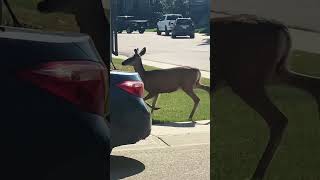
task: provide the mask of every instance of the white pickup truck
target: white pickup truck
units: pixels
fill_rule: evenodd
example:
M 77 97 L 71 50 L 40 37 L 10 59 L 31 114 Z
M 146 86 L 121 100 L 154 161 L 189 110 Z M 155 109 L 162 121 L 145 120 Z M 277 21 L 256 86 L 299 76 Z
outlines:
M 174 24 L 174 23 L 177 18 L 181 18 L 184 17 L 180 14 L 165 14 L 157 23 L 157 34 L 160 35 L 161 35 L 162 32 L 166 32 L 164 33 L 168 36 L 171 31 L 172 31 Z

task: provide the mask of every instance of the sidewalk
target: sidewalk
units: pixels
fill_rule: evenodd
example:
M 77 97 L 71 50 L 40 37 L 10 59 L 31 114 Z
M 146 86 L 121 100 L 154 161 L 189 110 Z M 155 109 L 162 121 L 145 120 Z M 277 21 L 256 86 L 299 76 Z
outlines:
M 144 60 L 142 61 L 144 65 L 152 66 L 155 67 L 163 69 L 178 67 L 180 66 L 177 65 L 164 63 L 150 60 L 146 59 L 142 59 Z M 206 71 L 201 71 L 201 75 L 202 77 L 210 79 L 210 72 Z M 121 55 L 117 56 L 112 56 L 114 59 L 114 57 L 122 59 L 127 59 L 128 57 Z
M 210 127 L 209 120 L 202 120 L 204 121 L 199 121 L 195 124 L 189 122 L 185 122 L 169 123 L 153 125 L 151 134 L 148 138 L 137 143 L 132 145 L 121 146 L 114 149 L 113 151 L 143 150 L 148 149 L 162 148 L 166 148 L 184 146 L 192 146 L 199 145 L 210 144 Z

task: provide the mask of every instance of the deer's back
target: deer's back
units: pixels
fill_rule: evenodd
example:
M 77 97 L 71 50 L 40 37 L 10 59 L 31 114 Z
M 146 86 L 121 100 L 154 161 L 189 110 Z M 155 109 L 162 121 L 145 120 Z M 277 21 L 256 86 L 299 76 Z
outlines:
M 149 71 L 145 72 L 144 78 L 143 78 L 145 86 L 145 88 L 148 92 L 167 93 L 175 91 L 179 89 L 180 88 L 186 87 L 188 88 L 189 86 L 193 87 L 193 86 L 200 78 L 200 72 L 199 70 L 195 68 L 185 67 L 179 67 L 175 68 L 165 69 Z
M 290 39 L 287 27 L 276 21 L 259 18 L 254 16 L 241 15 L 227 18 L 217 18 L 211 20 L 211 60 L 213 76 L 218 81 L 223 80 L 232 81 L 236 79 L 243 78 L 240 80 L 255 81 L 263 81 L 268 79 L 275 71 L 277 67 L 281 63 L 286 64 L 280 60 L 289 52 L 285 51 L 290 48 Z

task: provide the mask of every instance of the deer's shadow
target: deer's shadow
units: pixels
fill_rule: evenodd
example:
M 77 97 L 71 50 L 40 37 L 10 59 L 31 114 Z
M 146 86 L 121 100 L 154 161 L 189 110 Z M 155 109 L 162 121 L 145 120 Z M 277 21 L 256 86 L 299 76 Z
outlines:
M 152 122 L 153 125 L 156 126 L 162 126 L 177 127 L 185 128 L 186 127 L 195 127 L 197 125 L 209 125 L 210 123 L 210 122 L 202 124 L 202 123 L 195 122 L 189 121 L 191 122 L 178 122 L 180 123 L 174 122 L 166 122 L 159 120 L 153 119 Z
M 137 160 L 130 158 L 122 156 L 119 156 L 111 155 L 110 162 L 110 170 L 111 174 L 110 176 L 110 180 L 116 180 L 121 179 L 135 175 L 140 173 L 144 171 L 145 169 L 145 165 L 141 162 Z
M 209 45 L 210 45 L 210 39 L 209 38 L 207 39 L 201 40 L 203 41 L 199 44 L 198 45 L 198 46 Z

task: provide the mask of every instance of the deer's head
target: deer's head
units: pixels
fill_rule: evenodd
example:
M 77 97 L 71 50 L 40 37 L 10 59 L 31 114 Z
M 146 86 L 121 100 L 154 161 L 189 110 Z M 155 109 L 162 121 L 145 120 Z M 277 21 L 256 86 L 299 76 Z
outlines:
M 122 62 L 123 67 L 124 66 L 129 66 L 127 65 L 133 66 L 137 64 L 137 63 L 141 63 L 141 56 L 143 56 L 146 52 L 146 47 L 144 47 L 139 53 L 139 49 L 137 48 L 138 49 L 134 49 L 134 55 L 126 60 Z

